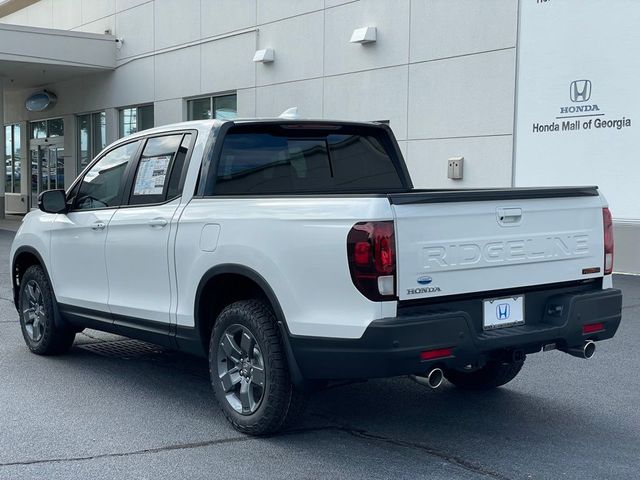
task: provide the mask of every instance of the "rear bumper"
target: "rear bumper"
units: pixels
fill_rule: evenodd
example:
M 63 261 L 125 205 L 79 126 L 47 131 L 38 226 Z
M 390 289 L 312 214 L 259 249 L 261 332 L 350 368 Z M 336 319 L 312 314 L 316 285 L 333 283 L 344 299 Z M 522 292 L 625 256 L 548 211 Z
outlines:
M 402 316 L 373 321 L 360 339 L 337 339 L 289 336 L 291 349 L 302 375 L 309 379 L 360 379 L 422 373 L 436 366 L 447 368 L 479 367 L 491 359 L 510 358 L 515 352 L 528 354 L 540 351 L 544 345 L 554 344 L 560 349 L 581 346 L 587 340 L 599 341 L 613 337 L 620 323 L 622 306 L 622 292 L 616 289 L 590 290 L 564 288 L 526 293 L 525 325 L 487 331 L 482 330 L 482 299 L 476 299 L 442 303 L 433 307 L 425 306 L 406 309 Z M 419 358 L 422 351 L 452 348 L 452 354 L 445 358 L 423 361 Z M 603 329 L 589 334 L 583 334 L 583 325 L 602 323 Z

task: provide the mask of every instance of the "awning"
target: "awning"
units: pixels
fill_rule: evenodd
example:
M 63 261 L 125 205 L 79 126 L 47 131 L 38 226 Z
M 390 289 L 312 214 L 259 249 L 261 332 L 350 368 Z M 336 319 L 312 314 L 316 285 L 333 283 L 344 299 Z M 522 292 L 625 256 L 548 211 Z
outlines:
M 112 70 L 116 68 L 116 37 L 104 34 L 97 34 L 51 29 L 0 24 L 0 79 L 4 80 L 5 89 L 36 87 L 61 81 L 80 75 Z

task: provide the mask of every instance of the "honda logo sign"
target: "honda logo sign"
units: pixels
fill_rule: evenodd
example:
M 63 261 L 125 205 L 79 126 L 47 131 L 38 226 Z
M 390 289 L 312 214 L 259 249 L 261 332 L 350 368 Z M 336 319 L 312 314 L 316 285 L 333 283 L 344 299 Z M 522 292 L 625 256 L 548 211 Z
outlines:
M 576 80 L 570 83 L 570 98 L 572 102 L 585 102 L 589 100 L 591 95 L 591 87 L 592 85 L 590 80 Z

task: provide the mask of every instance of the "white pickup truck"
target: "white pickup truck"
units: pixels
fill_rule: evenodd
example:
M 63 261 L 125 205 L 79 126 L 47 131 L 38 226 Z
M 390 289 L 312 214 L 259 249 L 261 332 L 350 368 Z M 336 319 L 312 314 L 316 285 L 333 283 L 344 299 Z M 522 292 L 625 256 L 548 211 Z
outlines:
M 621 291 L 612 288 L 613 245 L 611 215 L 596 187 L 465 190 L 414 190 L 397 144 L 389 128 L 381 124 L 279 119 L 189 122 L 147 130 L 119 140 L 100 153 L 68 190 L 45 191 L 39 198 L 39 209 L 26 215 L 10 252 L 14 295 L 26 344 L 37 355 L 68 352 L 78 331 L 89 328 L 116 333 L 207 357 L 214 393 L 225 415 L 239 431 L 256 435 L 276 432 L 298 414 L 306 391 L 329 381 L 416 374 L 434 388 L 445 378 L 461 388 L 489 389 L 509 382 L 520 370 L 527 354 L 555 348 L 586 359 L 594 355 L 595 342 L 613 337 L 621 318 Z

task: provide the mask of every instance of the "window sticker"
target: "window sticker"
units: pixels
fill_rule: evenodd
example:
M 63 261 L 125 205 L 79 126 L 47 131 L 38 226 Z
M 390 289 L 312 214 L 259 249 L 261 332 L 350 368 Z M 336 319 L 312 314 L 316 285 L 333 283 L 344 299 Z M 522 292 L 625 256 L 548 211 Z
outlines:
M 170 155 L 141 158 L 139 165 L 133 192 L 134 195 L 161 195 L 163 192 L 165 181 L 171 157 Z

